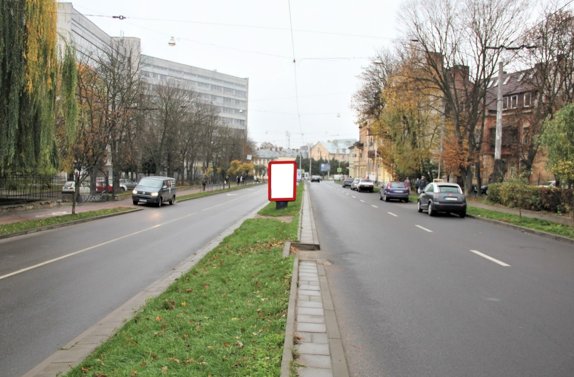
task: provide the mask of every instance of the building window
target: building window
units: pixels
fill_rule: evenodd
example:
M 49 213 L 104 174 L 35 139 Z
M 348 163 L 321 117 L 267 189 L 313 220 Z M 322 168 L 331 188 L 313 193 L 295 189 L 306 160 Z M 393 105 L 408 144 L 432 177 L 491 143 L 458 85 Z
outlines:
M 509 97 L 503 97 L 503 110 L 504 110 L 508 109 Z
M 528 107 L 532 106 L 532 94 L 529 92 L 525 93 L 524 94 L 524 107 Z
M 510 106 L 512 109 L 516 109 L 518 106 L 518 95 L 512 95 L 510 99 Z

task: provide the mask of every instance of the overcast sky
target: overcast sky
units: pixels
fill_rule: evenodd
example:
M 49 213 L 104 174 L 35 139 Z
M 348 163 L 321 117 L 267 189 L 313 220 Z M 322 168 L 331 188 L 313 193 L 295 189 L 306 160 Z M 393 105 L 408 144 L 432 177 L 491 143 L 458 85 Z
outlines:
M 141 38 L 142 53 L 149 55 L 249 79 L 248 129 L 250 138 L 258 143 L 267 141 L 277 145 L 295 147 L 319 141 L 347 138 L 358 139 L 355 113 L 351 106 L 353 94 L 360 88 L 359 75 L 376 53 L 393 42 L 399 36 L 397 20 L 401 0 L 290 0 L 184 0 L 72 0 L 73 6 L 111 36 L 129 36 Z M 168 42 L 173 35 L 177 44 L 173 47 L 168 46 Z M 121 15 L 127 18 L 123 20 L 112 17 Z

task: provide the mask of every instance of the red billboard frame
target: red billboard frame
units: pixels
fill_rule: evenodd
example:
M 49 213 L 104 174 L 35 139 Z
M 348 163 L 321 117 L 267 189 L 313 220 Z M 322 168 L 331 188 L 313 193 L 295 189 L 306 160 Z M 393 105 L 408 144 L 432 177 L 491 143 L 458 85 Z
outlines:
M 268 200 L 271 201 L 282 202 L 295 201 L 296 200 L 297 170 L 297 165 L 296 161 L 278 160 L 280 161 L 270 161 L 268 165 Z

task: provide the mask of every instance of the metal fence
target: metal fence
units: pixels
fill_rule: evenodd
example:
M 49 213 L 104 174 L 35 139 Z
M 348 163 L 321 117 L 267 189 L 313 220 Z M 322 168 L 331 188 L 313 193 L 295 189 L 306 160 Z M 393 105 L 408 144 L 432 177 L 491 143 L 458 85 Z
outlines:
M 61 199 L 61 189 L 66 179 L 56 176 L 26 175 L 2 175 L 0 178 L 0 205 L 23 203 L 44 200 L 56 200 Z

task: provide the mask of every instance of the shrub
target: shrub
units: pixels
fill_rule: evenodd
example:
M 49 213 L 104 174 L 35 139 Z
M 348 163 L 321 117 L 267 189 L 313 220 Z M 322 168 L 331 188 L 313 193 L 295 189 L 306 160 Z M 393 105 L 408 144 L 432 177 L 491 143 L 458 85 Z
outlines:
M 513 180 L 501 183 L 497 183 L 489 185 L 488 190 L 488 200 L 494 203 L 500 204 L 509 207 L 519 207 L 523 209 L 538 211 L 546 211 L 558 213 L 565 213 L 574 209 L 574 202 L 573 200 L 574 190 L 570 189 L 563 189 L 552 187 L 540 187 L 527 185 L 520 181 Z

